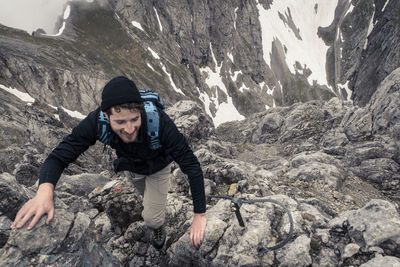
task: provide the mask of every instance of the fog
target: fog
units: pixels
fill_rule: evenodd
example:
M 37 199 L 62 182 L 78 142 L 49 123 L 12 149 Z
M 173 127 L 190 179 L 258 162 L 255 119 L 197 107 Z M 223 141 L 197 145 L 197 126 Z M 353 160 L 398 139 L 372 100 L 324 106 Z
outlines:
M 68 0 L 0 0 L 0 23 L 7 26 L 24 30 L 31 33 L 39 28 L 44 29 L 49 34 L 57 33 L 58 29 L 55 29 L 55 24 L 59 16 L 63 15 L 64 8 Z

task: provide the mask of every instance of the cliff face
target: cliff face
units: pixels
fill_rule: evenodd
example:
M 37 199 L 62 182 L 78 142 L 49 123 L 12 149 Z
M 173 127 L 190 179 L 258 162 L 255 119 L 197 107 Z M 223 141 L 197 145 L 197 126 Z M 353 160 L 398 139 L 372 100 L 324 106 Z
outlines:
M 361 59 L 356 70 L 351 78 L 350 86 L 353 88 L 354 94 L 353 98 L 356 104 L 363 106 L 367 104 L 380 83 L 395 69 L 400 66 L 400 16 L 399 12 L 400 8 L 400 2 L 392 0 L 390 1 L 376 1 L 375 4 L 374 14 L 372 22 L 374 26 L 368 37 L 368 40 L 361 55 Z
M 399 14 L 400 2 L 392 0 L 385 1 L 381 0 L 351 1 L 340 0 L 335 12 L 335 18 L 331 25 L 327 27 L 319 29 L 319 35 L 331 46 L 327 55 L 327 61 L 333 64 L 327 65 L 328 81 L 344 94 L 344 98 L 352 99 L 356 105 L 365 106 L 369 101 L 379 85 L 389 73 L 400 66 L 399 43 L 400 33 Z

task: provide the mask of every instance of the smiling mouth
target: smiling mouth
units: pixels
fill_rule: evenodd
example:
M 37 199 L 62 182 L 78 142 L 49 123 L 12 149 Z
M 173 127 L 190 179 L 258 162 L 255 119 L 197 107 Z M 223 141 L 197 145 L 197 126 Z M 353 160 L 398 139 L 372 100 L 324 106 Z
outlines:
M 130 134 L 125 132 L 120 133 L 127 138 L 130 139 L 134 137 L 136 133 L 136 131 L 134 131 L 134 132 Z

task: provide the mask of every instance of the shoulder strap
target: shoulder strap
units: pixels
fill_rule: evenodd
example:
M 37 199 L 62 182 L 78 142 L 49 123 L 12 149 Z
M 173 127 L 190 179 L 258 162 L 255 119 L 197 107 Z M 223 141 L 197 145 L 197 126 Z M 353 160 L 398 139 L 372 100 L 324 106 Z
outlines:
M 99 141 L 106 145 L 109 145 L 110 143 L 110 134 L 111 136 L 110 127 L 110 123 L 105 116 L 104 112 L 100 110 L 99 115 L 98 122 L 97 137 Z
M 146 114 L 147 130 L 147 134 L 149 138 L 150 144 L 150 148 L 154 150 L 159 149 L 162 147 L 159 136 L 160 120 L 160 116 L 158 108 L 164 111 L 164 105 L 162 101 L 159 97 L 158 93 L 150 91 L 139 90 L 144 103 L 144 107 Z
M 142 98 L 144 102 L 150 101 L 154 103 L 157 107 L 164 111 L 165 109 L 164 103 L 163 102 L 160 98 L 158 93 L 148 90 L 139 90 L 141 97 Z

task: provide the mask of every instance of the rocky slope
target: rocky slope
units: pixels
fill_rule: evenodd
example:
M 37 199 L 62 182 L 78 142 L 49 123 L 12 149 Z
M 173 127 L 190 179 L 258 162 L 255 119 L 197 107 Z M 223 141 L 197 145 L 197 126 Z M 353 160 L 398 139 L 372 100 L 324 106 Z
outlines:
M 67 130 L 62 120 L 58 121 L 45 105 L 26 105 L 13 95 L 3 94 L 2 113 L 16 115 L 2 119 L 1 125 L 7 125 L 17 133 L 23 131 L 25 125 L 29 125 L 30 136 L 28 141 L 22 133 L 14 141 L 3 144 L 0 186 L 1 238 L 0 265 L 25 266 L 103 265 L 110 266 L 191 266 L 196 265 L 223 266 L 339 266 L 395 266 L 400 263 L 400 226 L 399 203 L 400 137 L 399 133 L 400 69 L 396 69 L 384 81 L 367 106 L 359 108 L 348 102 L 342 104 L 337 97 L 329 101 L 315 101 L 278 108 L 255 114 L 245 121 L 226 123 L 214 130 L 209 118 L 201 114 L 199 105 L 190 101 L 179 102 L 167 110 L 190 141 L 202 165 L 206 180 L 207 193 L 225 195 L 230 191 L 234 196 L 249 199 L 270 198 L 284 203 L 292 213 L 294 224 L 294 233 L 288 244 L 279 250 L 261 253 L 260 249 L 278 243 L 288 235 L 289 221 L 282 209 L 272 204 L 245 204 L 240 208 L 245 221 L 245 227 L 240 227 L 231 209 L 230 200 L 211 199 L 208 204 L 208 221 L 205 241 L 199 251 L 190 247 L 187 231 L 191 221 L 192 209 L 187 180 L 175 165 L 171 168 L 172 178 L 167 207 L 167 242 L 162 251 L 156 251 L 148 242 L 148 234 L 140 216 L 141 206 L 140 197 L 124 174 L 117 176 L 106 169 L 110 164 L 110 152 L 98 154 L 102 146 L 92 148 L 65 172 L 57 188 L 55 220 L 48 226 L 44 224 L 44 217 L 31 232 L 25 229 L 9 231 L 9 227 L 18 207 L 35 192 L 32 178 L 45 154 Z

